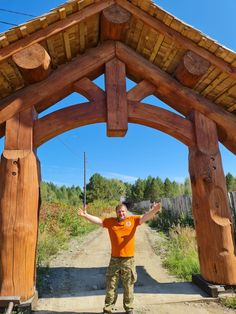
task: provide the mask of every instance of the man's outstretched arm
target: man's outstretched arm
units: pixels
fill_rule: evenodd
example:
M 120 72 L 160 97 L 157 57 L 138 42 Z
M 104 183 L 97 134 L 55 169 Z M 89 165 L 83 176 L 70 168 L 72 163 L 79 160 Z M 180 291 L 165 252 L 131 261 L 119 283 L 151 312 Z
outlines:
M 154 203 L 149 212 L 145 213 L 142 217 L 141 215 L 140 221 L 140 225 L 141 224 L 149 220 L 154 218 L 155 214 L 161 211 L 161 204 L 159 201 L 158 203 Z
M 88 214 L 86 210 L 82 210 L 80 207 L 78 210 L 78 215 L 85 218 L 86 219 L 92 223 L 102 226 L 103 226 L 103 222 L 101 218 L 94 216 L 90 214 Z

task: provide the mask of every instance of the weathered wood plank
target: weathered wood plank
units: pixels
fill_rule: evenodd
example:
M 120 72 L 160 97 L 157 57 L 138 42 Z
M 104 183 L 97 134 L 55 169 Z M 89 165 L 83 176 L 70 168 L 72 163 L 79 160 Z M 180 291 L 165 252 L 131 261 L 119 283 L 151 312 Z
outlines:
M 157 19 L 151 16 L 147 13 L 134 6 L 130 2 L 123 0 L 117 0 L 117 3 L 122 7 L 134 15 L 134 16 L 142 21 L 159 32 L 161 32 L 172 39 L 178 42 L 187 49 L 191 50 L 202 57 L 221 69 L 223 71 L 227 73 L 232 77 L 236 78 L 236 68 L 226 62 L 220 58 L 213 54 L 207 50 L 199 46 L 196 43 L 182 35 L 178 32 L 167 25 L 163 23 Z
M 9 57 L 13 54 L 20 50 L 24 47 L 25 48 L 33 44 L 44 40 L 52 36 L 61 32 L 67 28 L 76 24 L 95 14 L 100 12 L 111 5 L 116 1 L 113 0 L 106 0 L 97 2 L 87 7 L 82 10 L 70 15 L 64 20 L 60 20 L 47 27 L 32 34 L 5 47 L 0 50 L 0 62 Z

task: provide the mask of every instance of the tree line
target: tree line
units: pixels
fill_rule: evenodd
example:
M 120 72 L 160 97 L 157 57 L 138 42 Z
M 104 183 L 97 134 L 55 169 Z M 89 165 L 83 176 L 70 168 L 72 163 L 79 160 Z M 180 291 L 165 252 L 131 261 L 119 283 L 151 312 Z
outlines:
M 171 181 L 168 177 L 164 180 L 158 177 L 149 176 L 145 179 L 138 179 L 132 184 L 116 179 L 108 179 L 97 173 L 91 176 L 89 182 L 86 186 L 87 196 L 87 202 L 90 203 L 97 200 L 113 201 L 112 200 L 120 201 L 121 196 L 125 197 L 126 201 L 131 203 L 145 200 L 156 201 L 161 198 L 168 198 L 183 195 L 191 195 L 191 186 L 189 178 L 185 179 L 184 183 L 179 183 L 175 181 Z M 78 186 L 73 186 L 69 187 L 63 186 L 58 186 L 53 183 L 43 182 L 41 184 L 41 196 L 42 200 L 51 203 L 65 203 L 71 205 L 76 205 L 81 204 L 83 197 L 83 190 Z M 236 191 L 236 178 L 230 172 L 226 176 L 226 182 L 228 191 Z

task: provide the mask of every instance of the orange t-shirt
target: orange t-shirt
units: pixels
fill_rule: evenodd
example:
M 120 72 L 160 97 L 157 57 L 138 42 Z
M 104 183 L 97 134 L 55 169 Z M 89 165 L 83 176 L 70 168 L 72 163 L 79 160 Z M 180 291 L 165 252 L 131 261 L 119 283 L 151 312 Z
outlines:
M 108 229 L 109 234 L 111 243 L 111 250 L 112 248 L 111 256 L 114 257 L 130 257 L 134 256 L 134 237 L 137 226 L 140 224 L 140 216 L 127 216 L 123 221 L 119 221 L 115 218 L 107 218 L 103 220 L 103 227 Z

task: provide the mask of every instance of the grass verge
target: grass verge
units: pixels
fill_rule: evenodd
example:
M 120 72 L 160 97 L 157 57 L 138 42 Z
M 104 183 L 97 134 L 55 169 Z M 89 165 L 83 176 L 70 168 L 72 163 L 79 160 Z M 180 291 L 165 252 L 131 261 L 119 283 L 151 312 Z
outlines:
M 230 297 L 226 297 L 220 298 L 220 303 L 224 306 L 231 309 L 236 309 L 236 296 L 228 296 Z
M 194 229 L 191 227 L 186 227 L 174 226 L 169 230 L 169 234 L 166 240 L 162 241 L 156 245 L 156 249 L 162 258 L 163 266 L 169 270 L 170 274 L 174 275 L 181 280 L 191 280 L 192 274 L 197 273 L 200 271 L 197 251 L 197 247 L 195 233 Z

